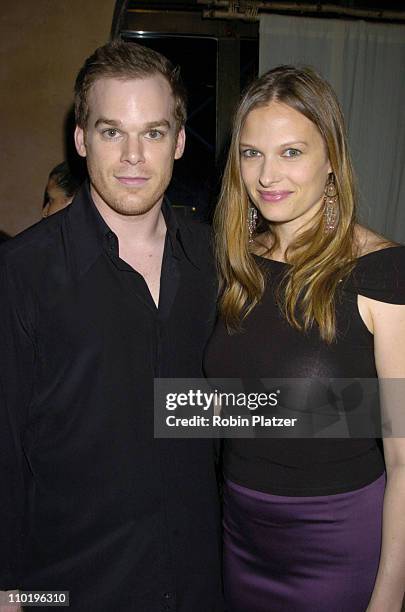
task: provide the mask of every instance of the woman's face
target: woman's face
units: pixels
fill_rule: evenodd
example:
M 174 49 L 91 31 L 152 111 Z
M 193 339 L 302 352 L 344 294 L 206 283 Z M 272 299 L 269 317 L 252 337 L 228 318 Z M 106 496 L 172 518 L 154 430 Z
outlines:
M 323 139 L 317 127 L 301 113 L 283 103 L 272 102 L 266 106 L 254 109 L 248 115 L 241 131 L 240 148 L 241 174 L 248 194 L 265 219 L 294 233 L 308 223 L 322 206 L 325 186 L 331 168 Z

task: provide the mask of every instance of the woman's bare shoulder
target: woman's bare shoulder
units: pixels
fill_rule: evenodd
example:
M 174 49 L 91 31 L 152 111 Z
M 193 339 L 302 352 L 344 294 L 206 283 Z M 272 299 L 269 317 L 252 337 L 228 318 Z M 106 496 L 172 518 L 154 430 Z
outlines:
M 399 246 L 397 243 L 363 226 L 356 224 L 354 232 L 355 247 L 356 251 L 356 256 L 360 257 L 376 251 L 395 246 Z

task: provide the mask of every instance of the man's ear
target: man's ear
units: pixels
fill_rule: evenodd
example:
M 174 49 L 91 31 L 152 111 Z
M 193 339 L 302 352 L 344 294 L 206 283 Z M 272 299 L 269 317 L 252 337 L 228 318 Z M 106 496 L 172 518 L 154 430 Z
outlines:
M 177 159 L 181 158 L 183 154 L 185 146 L 185 138 L 186 140 L 184 125 L 180 130 L 177 136 L 177 140 L 176 145 L 174 158 Z
M 83 128 L 76 126 L 74 134 L 74 138 L 76 149 L 79 155 L 83 157 L 86 157 L 86 148 Z

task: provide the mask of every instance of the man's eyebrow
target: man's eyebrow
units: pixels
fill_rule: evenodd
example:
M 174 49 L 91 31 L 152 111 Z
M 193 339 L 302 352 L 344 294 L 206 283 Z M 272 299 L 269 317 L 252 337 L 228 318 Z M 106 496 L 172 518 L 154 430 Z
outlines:
M 143 125 L 143 129 L 152 129 L 158 127 L 167 127 L 168 129 L 172 128 L 170 122 L 166 119 L 160 119 L 160 120 L 149 122 Z M 117 120 L 100 117 L 95 123 L 95 128 L 102 124 L 107 125 L 114 127 L 122 127 L 122 122 Z
M 123 124 L 121 123 L 123 122 L 112 119 L 101 117 L 95 122 L 95 127 L 97 127 L 101 124 L 106 124 L 115 127 L 119 127 Z
M 160 120 L 146 123 L 145 126 L 146 129 L 152 129 L 158 127 L 166 127 L 170 130 L 171 126 L 170 122 L 166 119 L 162 119 Z

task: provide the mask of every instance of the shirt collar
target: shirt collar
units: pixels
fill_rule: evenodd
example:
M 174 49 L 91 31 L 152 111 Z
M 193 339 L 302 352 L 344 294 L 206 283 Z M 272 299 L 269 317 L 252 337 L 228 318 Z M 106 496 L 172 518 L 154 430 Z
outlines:
M 162 205 L 162 212 L 166 225 L 168 238 L 170 242 L 173 255 L 176 259 L 180 259 L 185 256 L 196 268 L 200 268 L 196 251 L 195 240 L 192 236 L 190 229 L 184 222 L 177 217 L 170 203 L 169 199 L 165 196 Z
M 88 181 L 86 181 L 81 188 L 71 204 L 67 209 L 65 220 L 69 232 L 72 238 L 72 248 L 75 254 L 78 268 L 81 273 L 87 271 L 103 250 L 105 242 L 115 235 L 100 214 L 91 197 Z M 200 267 L 196 256 L 191 233 L 186 224 L 177 219 L 168 199 L 165 196 L 162 205 L 162 212 L 167 228 L 167 234 L 173 256 L 177 259 L 185 257 L 196 267 Z

